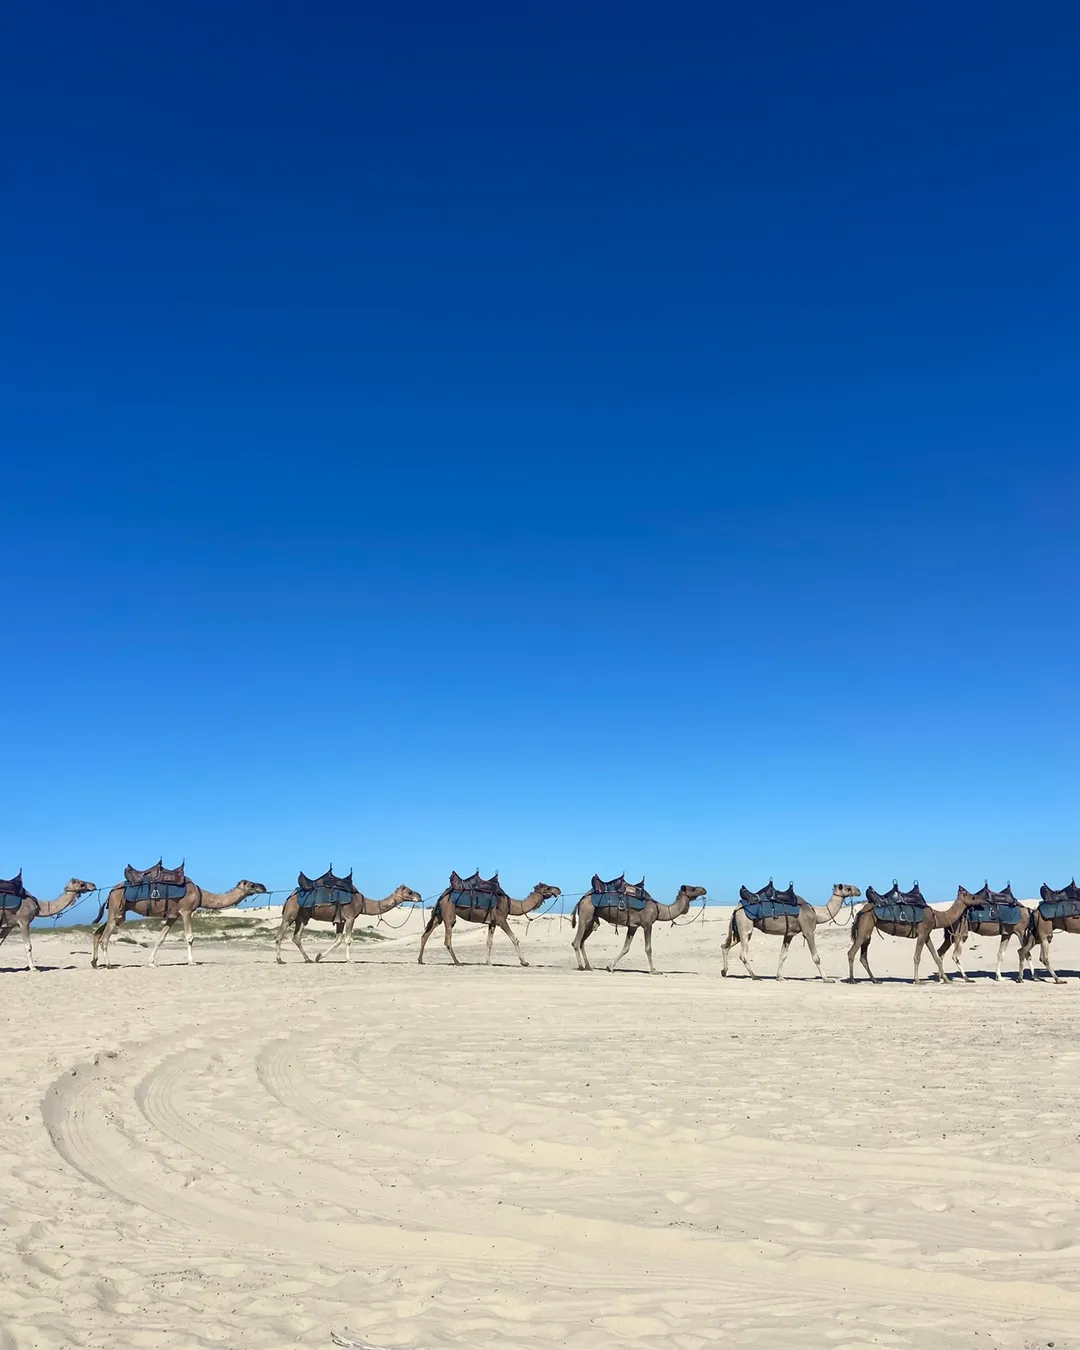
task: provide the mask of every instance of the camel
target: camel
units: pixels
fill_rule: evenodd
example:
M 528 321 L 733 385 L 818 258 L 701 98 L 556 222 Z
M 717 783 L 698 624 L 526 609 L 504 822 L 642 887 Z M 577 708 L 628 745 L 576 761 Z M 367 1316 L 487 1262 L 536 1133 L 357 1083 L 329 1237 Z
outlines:
M 516 900 L 505 893 L 498 881 L 498 874 L 488 880 L 482 880 L 478 874 L 463 880 L 455 873 L 451 874 L 450 885 L 436 901 L 420 941 L 418 963 L 423 965 L 425 948 L 434 929 L 441 921 L 444 929 L 444 944 L 455 966 L 461 965 L 452 946 L 452 929 L 457 919 L 487 925 L 486 964 L 491 964 L 494 933 L 497 927 L 508 936 L 514 947 L 521 966 L 528 967 L 517 938 L 507 923 L 510 917 L 522 917 L 538 908 L 548 900 L 560 897 L 560 888 L 539 881 L 526 898 Z
M 390 895 L 381 900 L 372 899 L 353 889 L 351 901 L 340 904 L 332 903 L 301 906 L 296 889 L 289 895 L 283 908 L 282 919 L 275 939 L 276 961 L 285 965 L 280 948 L 287 928 L 293 926 L 292 941 L 308 964 L 312 961 L 302 943 L 303 931 L 310 920 L 334 924 L 336 935 L 334 943 L 325 951 L 316 954 L 315 963 L 319 963 L 344 944 L 346 962 L 352 962 L 351 945 L 354 926 L 358 917 L 382 915 L 402 903 L 421 903 L 421 895 L 404 885 L 399 885 Z
M 941 958 L 931 939 L 934 930 L 955 926 L 972 902 L 958 897 L 947 911 L 936 910 L 926 903 L 916 883 L 911 892 L 902 893 L 895 880 L 892 889 L 883 896 L 869 888 L 867 892 L 870 902 L 859 910 L 852 924 L 852 943 L 848 953 L 849 969 L 848 982 L 854 983 L 854 957 L 858 949 L 861 962 L 872 982 L 879 983 L 868 965 L 867 950 L 875 929 L 886 934 L 915 940 L 914 967 L 914 982 L 918 985 L 920 956 L 927 946 L 937 966 L 939 984 L 947 982 Z M 921 912 L 921 917 L 914 921 L 880 918 L 875 911 L 874 900 L 909 909 L 915 913 Z
M 17 908 L 0 910 L 0 944 L 4 941 L 16 927 L 20 931 L 26 952 L 28 971 L 34 972 L 38 970 L 33 958 L 30 928 L 32 922 L 39 917 L 53 917 L 64 912 L 82 896 L 96 890 L 94 883 L 75 878 L 71 878 L 55 901 L 42 902 L 22 888 L 21 872 L 18 877 L 1 884 L 15 888 L 4 893 L 21 899 Z
M 143 917 L 162 917 L 163 923 L 151 948 L 148 965 L 155 966 L 157 954 L 178 918 L 182 923 L 187 952 L 187 965 L 194 965 L 192 949 L 192 916 L 197 909 L 222 910 L 233 907 L 249 896 L 267 893 L 262 883 L 241 879 L 230 890 L 220 893 L 209 892 L 187 879 L 181 868 L 171 873 L 159 865 L 143 874 L 126 868 L 125 880 L 111 888 L 95 919 L 96 927 L 92 936 L 92 968 L 99 968 L 99 953 L 104 967 L 109 968 L 108 946 L 116 926 L 124 922 L 128 911 Z M 158 875 L 168 879 L 161 884 L 167 898 L 137 899 L 127 900 L 125 895 L 134 878 L 143 879 L 151 876 L 156 883 Z M 181 891 L 177 897 L 168 895 L 171 890 Z M 170 884 L 173 878 L 178 878 L 178 885 Z M 105 923 L 101 923 L 102 917 L 107 915 Z
M 831 978 L 824 975 L 816 948 L 815 931 L 817 925 L 834 921 L 847 899 L 860 897 L 860 888 L 844 883 L 836 883 L 833 888 L 830 899 L 825 907 L 814 907 L 801 897 L 796 897 L 798 904 L 798 916 L 780 916 L 751 919 L 741 903 L 734 911 L 727 936 L 721 948 L 722 964 L 721 974 L 726 977 L 728 973 L 728 952 L 733 943 L 738 939 L 740 960 L 753 979 L 758 977 L 748 961 L 748 943 L 755 929 L 770 935 L 781 935 L 783 939 L 776 976 L 778 980 L 783 979 L 783 967 L 793 938 L 801 933 L 813 959 L 819 976 L 826 982 L 832 982 Z
M 622 950 L 606 968 L 612 972 L 629 951 L 637 930 L 643 930 L 646 955 L 650 974 L 657 974 L 652 955 L 652 927 L 657 922 L 673 921 L 688 912 L 691 902 L 706 895 L 706 888 L 682 884 L 672 904 L 662 904 L 649 897 L 643 882 L 638 886 L 625 886 L 626 893 L 645 899 L 642 909 L 594 904 L 593 894 L 603 894 L 599 887 L 616 887 L 618 883 L 601 883 L 594 877 L 594 890 L 582 896 L 572 913 L 571 924 L 576 930 L 573 946 L 579 970 L 592 970 L 584 948 L 587 940 L 603 920 L 618 927 L 626 926 L 627 934 Z
M 1057 904 L 1066 911 L 1045 918 L 1042 902 L 1032 910 L 1031 926 L 1021 948 L 1021 961 L 1029 958 L 1036 942 L 1039 942 L 1041 963 L 1055 983 L 1064 983 L 1051 965 L 1049 953 L 1053 932 L 1057 930 L 1080 935 L 1080 889 L 1073 879 L 1069 885 L 1061 890 L 1056 891 L 1044 884 L 1040 889 L 1041 900 L 1049 906 Z
M 938 956 L 942 958 L 951 947 L 953 961 L 964 982 L 970 982 L 970 978 L 964 969 L 961 960 L 963 946 L 970 935 L 1000 938 L 993 978 L 1000 982 L 1003 955 L 1011 937 L 1017 937 L 1020 957 L 1017 979 L 1022 984 L 1025 964 L 1025 942 L 1032 927 L 1032 909 L 1013 899 L 1009 885 L 1000 893 L 989 892 L 988 884 L 984 883 L 984 887 L 977 893 L 971 893 L 958 886 L 958 899 L 962 899 L 970 906 L 988 904 L 1015 905 L 1019 910 L 1019 919 L 1015 922 L 1003 922 L 1001 917 L 980 919 L 970 917 L 970 912 L 965 912 L 956 924 L 947 928 L 945 938 L 938 950 Z M 1030 962 L 1030 947 L 1028 947 L 1026 961 Z

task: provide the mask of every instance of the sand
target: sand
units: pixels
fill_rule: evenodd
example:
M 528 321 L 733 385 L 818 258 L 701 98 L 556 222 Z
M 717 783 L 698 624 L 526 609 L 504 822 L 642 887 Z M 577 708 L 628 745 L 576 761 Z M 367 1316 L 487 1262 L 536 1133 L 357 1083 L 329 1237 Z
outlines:
M 820 984 L 804 951 L 793 950 L 785 982 L 718 976 L 722 919 L 710 921 L 655 933 L 659 977 L 649 978 L 637 949 L 626 972 L 578 974 L 565 919 L 518 925 L 532 968 L 520 969 L 501 935 L 493 968 L 484 969 L 480 931 L 458 925 L 462 969 L 451 969 L 440 943 L 418 968 L 415 920 L 383 943 L 358 945 L 357 962 L 304 966 L 292 948 L 282 969 L 263 940 L 202 942 L 194 969 L 171 942 L 153 971 L 141 946 L 113 944 L 119 969 L 91 972 L 86 935 L 41 929 L 34 943 L 42 974 L 25 975 L 17 937 L 0 949 L 7 1028 L 0 1049 L 5 1178 L 0 1197 L 0 1347 L 243 1347 L 254 1350 L 330 1345 L 330 1330 L 387 1347 L 853 1347 L 1080 1346 L 1080 1143 L 1076 1091 L 1080 1060 L 1080 981 L 1020 989 L 985 978 L 997 943 L 969 943 L 970 986 Z M 871 951 L 880 975 L 909 977 L 913 944 L 875 937 Z M 841 975 L 847 930 L 832 926 L 819 937 L 826 969 Z M 1061 968 L 1080 967 L 1080 939 L 1058 936 L 1053 947 Z M 779 942 L 755 937 L 757 968 L 772 976 Z M 590 943 L 594 960 L 617 949 L 606 927 Z

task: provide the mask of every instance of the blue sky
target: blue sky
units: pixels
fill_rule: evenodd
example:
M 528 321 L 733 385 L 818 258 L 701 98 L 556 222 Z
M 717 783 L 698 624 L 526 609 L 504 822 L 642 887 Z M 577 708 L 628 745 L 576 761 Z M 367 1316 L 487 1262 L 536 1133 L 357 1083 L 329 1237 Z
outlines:
M 542 878 L 568 888 L 627 869 L 660 894 L 692 881 L 723 899 L 772 875 L 814 896 L 834 881 L 920 883 L 936 899 L 987 878 L 1026 893 L 1077 871 L 1078 285 L 1076 139 L 1080 11 L 1063 5 L 599 4 L 19 4 L 5 15 L 0 70 L 7 159 L 0 337 L 4 525 L 0 867 L 51 893 L 72 873 L 110 884 L 127 861 L 179 860 L 209 888 L 249 875 L 274 887 L 333 862 L 379 894 L 401 881 L 436 892 L 450 869 L 498 868 L 513 891 Z

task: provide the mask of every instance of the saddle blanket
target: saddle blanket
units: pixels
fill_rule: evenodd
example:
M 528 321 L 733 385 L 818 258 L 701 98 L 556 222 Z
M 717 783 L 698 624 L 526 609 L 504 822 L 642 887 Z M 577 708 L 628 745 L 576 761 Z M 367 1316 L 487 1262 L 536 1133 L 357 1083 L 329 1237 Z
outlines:
M 595 909 L 608 909 L 612 908 L 627 911 L 642 911 L 646 903 L 645 898 L 640 896 L 630 896 L 613 892 L 592 892 L 589 897 Z
M 1047 921 L 1060 918 L 1080 917 L 1080 900 L 1067 898 L 1050 901 L 1041 901 L 1038 908 L 1040 916 Z
M 16 911 L 20 908 L 23 897 L 11 894 L 0 893 L 0 912 L 12 911 Z
M 181 899 L 186 894 L 186 886 L 145 881 L 136 885 L 124 884 L 124 900 L 126 905 L 132 905 L 139 902 L 168 901 Z
M 1019 905 L 1005 903 L 999 904 L 987 903 L 969 907 L 966 913 L 967 920 L 970 925 L 999 923 L 1004 926 L 1014 925 L 1019 923 L 1021 919 L 1021 910 Z
M 743 902 L 741 906 L 749 919 L 755 922 L 762 919 L 780 917 L 797 917 L 799 913 L 799 907 L 797 903 L 777 900 L 764 900 L 753 902 Z
M 324 886 L 316 886 L 310 889 L 297 889 L 296 894 L 298 905 L 302 908 L 311 908 L 321 905 L 329 905 L 340 906 L 348 904 L 355 898 L 355 893 L 343 888 L 332 888 Z
M 875 918 L 883 922 L 916 925 L 922 921 L 926 912 L 926 907 L 913 904 L 887 902 L 883 904 L 873 904 Z
M 484 891 L 466 891 L 450 890 L 449 897 L 452 903 L 456 908 L 488 910 L 496 907 L 501 897 L 500 895 Z

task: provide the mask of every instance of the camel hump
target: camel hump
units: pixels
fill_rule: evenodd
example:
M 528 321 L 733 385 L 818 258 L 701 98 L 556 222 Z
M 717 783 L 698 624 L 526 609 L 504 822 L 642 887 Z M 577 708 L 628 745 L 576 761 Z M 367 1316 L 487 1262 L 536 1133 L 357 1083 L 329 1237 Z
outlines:
M 17 910 L 27 895 L 22 878 L 22 868 L 17 875 L 9 879 L 0 879 L 0 910 Z

